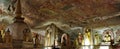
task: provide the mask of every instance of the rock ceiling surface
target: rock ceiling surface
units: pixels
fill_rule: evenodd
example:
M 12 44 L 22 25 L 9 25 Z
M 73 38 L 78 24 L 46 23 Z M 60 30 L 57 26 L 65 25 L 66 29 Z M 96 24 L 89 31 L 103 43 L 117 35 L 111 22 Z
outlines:
M 31 26 L 35 26 L 40 25 L 46 22 L 51 21 L 59 22 L 72 25 L 75 26 L 82 26 L 83 22 L 97 17 L 101 17 L 112 14 L 117 13 L 120 11 L 120 1 L 118 0 L 21 0 L 22 8 L 22 12 L 24 17 L 26 18 L 25 21 L 26 22 Z

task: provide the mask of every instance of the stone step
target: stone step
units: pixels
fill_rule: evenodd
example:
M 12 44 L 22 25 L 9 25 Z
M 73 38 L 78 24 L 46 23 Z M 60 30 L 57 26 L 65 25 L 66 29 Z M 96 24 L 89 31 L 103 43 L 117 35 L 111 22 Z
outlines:
M 23 47 L 33 47 L 33 43 L 31 42 L 23 42 Z
M 21 49 L 44 49 L 42 48 L 43 46 L 44 45 L 40 45 L 39 48 L 33 48 L 33 43 L 31 42 L 24 42 L 23 44 L 23 48 Z M 7 43 L 0 43 L 0 49 L 13 49 L 13 48 L 11 43 L 5 44 Z
M 1 43 L 0 44 L 0 49 L 13 49 L 11 44 Z

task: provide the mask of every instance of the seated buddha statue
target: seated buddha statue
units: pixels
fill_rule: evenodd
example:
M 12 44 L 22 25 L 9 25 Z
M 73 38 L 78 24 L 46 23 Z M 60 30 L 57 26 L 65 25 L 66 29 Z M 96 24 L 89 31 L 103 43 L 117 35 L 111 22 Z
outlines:
M 12 43 L 12 36 L 11 36 L 9 31 L 7 32 L 5 32 L 4 41 L 6 43 Z
M 107 31 L 104 37 L 104 41 L 106 42 L 110 42 L 111 40 L 111 35 L 109 35 L 109 31 L 108 33 Z

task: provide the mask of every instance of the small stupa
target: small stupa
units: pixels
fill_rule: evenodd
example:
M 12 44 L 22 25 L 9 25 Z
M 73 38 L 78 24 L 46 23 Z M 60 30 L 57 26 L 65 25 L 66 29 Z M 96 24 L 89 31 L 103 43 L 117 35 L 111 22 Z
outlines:
M 21 5 L 21 4 L 20 0 L 17 0 L 16 4 L 15 13 L 15 19 L 14 17 L 15 21 L 6 28 L 6 32 L 8 29 L 10 32 L 11 37 L 12 35 L 12 45 L 14 49 L 21 49 L 23 47 L 23 43 L 24 37 L 23 39 L 24 35 L 25 31 L 24 33 L 25 30 L 30 31 L 30 27 L 24 22 L 24 18 L 20 16 L 22 16 Z

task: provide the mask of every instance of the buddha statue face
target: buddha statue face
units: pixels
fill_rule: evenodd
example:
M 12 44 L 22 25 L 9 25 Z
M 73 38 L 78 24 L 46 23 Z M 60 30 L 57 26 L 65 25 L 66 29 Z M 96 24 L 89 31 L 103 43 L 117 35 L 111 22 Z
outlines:
M 109 35 L 109 32 L 106 32 L 107 35 Z
M 86 29 L 85 31 L 86 33 L 91 32 L 91 29 Z
M 78 34 L 81 35 L 81 33 Z

